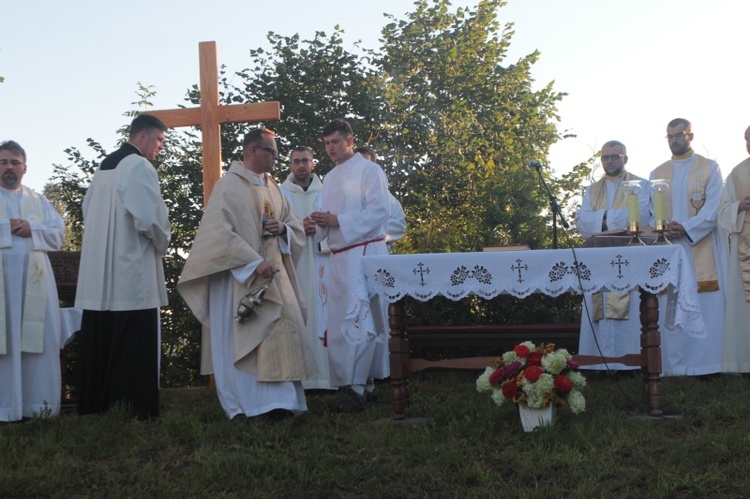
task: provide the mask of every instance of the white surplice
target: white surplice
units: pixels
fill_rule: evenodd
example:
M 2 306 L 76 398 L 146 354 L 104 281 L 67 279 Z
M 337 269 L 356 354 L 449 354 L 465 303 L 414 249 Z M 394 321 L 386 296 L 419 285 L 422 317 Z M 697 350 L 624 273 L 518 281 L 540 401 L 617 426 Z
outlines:
M 342 328 L 353 291 L 362 256 L 389 254 L 385 240 L 390 210 L 388 186 L 386 176 L 380 167 L 355 153 L 353 157 L 337 166 L 325 176 L 321 198 L 321 210 L 337 215 L 339 227 L 317 228 L 316 241 L 322 241 L 327 237 L 331 250 L 340 250 L 371 241 L 377 241 L 368 244 L 354 247 L 331 256 L 329 268 L 329 296 L 327 330 L 327 342 L 331 372 L 331 385 L 335 387 L 365 384 L 369 378 L 386 378 L 389 374 L 388 342 L 371 340 L 356 344 L 349 343 L 342 334 Z M 387 326 L 386 303 L 375 297 L 371 307 L 376 326 L 384 330 Z
M 388 246 L 389 252 L 393 252 L 393 245 L 405 235 L 406 227 L 406 220 L 405 213 L 399 201 L 389 192 L 389 199 L 391 214 L 388 221 L 386 239 L 385 239 Z
M 86 310 L 103 311 L 122 311 L 152 309 L 168 305 L 162 258 L 166 255 L 171 236 L 171 227 L 168 216 L 168 210 L 161 196 L 157 174 L 153 166 L 142 156 L 132 154 L 119 162 L 114 170 L 97 170 L 83 202 L 83 212 L 86 225 L 83 238 L 75 306 Z
M 311 343 L 313 350 L 313 357 L 320 375 L 302 381 L 304 389 L 331 389 L 330 381 L 328 353 L 323 341 L 327 316 L 327 280 L 328 262 L 330 254 L 326 246 L 323 250 L 315 240 L 314 235 L 308 235 L 304 252 L 295 267 L 300 288 L 307 304 L 307 311 L 306 332 L 311 338 Z M 320 193 L 322 189 L 322 183 L 319 177 L 313 173 L 311 183 L 306 190 L 292 181 L 294 175 L 290 174 L 281 185 L 281 190 L 290 201 L 295 214 L 302 219 L 312 212 L 318 210 L 320 206 Z
M 11 234 L 9 218 L 21 218 L 21 197 L 29 195 L 30 190 L 23 186 L 17 190 L 0 189 L 0 200 L 5 206 L 6 218 L 0 218 L 0 247 L 2 254 L 6 316 L 0 319 L 5 320 L 7 329 L 7 354 L 0 356 L 0 421 L 16 421 L 23 417 L 50 416 L 59 414 L 61 398 L 60 349 L 64 346 L 65 338 L 61 338 L 58 297 L 50 261 L 45 254 L 47 294 L 44 330 L 43 353 L 21 353 L 21 340 L 24 290 L 26 285 L 29 251 L 58 251 L 64 242 L 65 228 L 63 220 L 48 201 L 41 196 L 43 221 L 30 221 L 32 235 L 28 239 Z
M 594 321 L 592 295 L 586 293 L 582 309 L 578 354 L 585 355 L 615 357 L 640 352 L 640 330 L 639 309 L 640 299 L 638 293 L 631 291 L 628 318 L 624 320 L 611 319 L 605 317 L 598 321 Z M 627 207 L 612 209 L 616 196 L 622 187 L 625 176 L 612 180 L 603 178 L 598 181 L 606 190 L 606 206 L 596 206 L 591 194 L 592 186 L 587 187 L 584 194 L 581 207 L 575 218 L 577 230 L 587 239 L 602 231 L 602 224 L 605 210 L 607 215 L 606 231 L 628 228 L 628 212 Z M 632 175 L 633 180 L 640 180 L 644 182 L 639 192 L 639 208 L 642 226 L 647 225 L 649 218 L 649 186 L 645 179 Z M 581 369 L 605 370 L 630 370 L 638 368 L 616 363 L 585 366 Z M 607 308 L 608 293 L 602 293 L 602 307 L 605 312 Z
M 743 230 L 748 231 L 750 227 L 746 226 L 746 211 L 737 212 L 738 206 L 741 199 L 737 197 L 734 183 L 730 174 L 727 178 L 723 191 L 718 214 L 718 223 L 721 228 L 732 235 L 728 264 L 728 274 L 726 292 L 727 305 L 723 353 L 723 372 L 739 372 L 746 373 L 750 372 L 750 336 L 749 332 L 750 316 L 750 302 L 746 300 L 738 253 L 737 234 Z M 746 160 L 735 168 L 744 168 L 747 172 L 750 167 L 750 160 Z
M 727 283 L 728 248 L 725 233 L 717 224 L 717 214 L 723 186 L 723 179 L 718 165 L 713 161 L 705 189 L 705 202 L 696 216 L 690 217 L 689 212 L 690 203 L 688 195 L 689 171 L 695 155 L 683 160 L 673 160 L 674 172 L 669 182 L 672 202 L 671 207 L 672 219 L 682 224 L 688 235 L 671 240 L 672 244 L 679 244 L 684 247 L 688 262 L 695 268 L 691 246 L 706 237 L 710 238 L 715 260 L 719 287 L 718 291 L 698 293 L 698 298 L 707 331 L 706 338 L 698 338 L 671 330 L 665 326 L 666 297 L 659 295 L 659 327 L 661 335 L 662 363 L 662 376 L 701 375 L 721 372 L 725 314 L 725 295 Z M 654 225 L 653 216 L 650 225 Z M 650 179 L 654 178 L 652 171 Z

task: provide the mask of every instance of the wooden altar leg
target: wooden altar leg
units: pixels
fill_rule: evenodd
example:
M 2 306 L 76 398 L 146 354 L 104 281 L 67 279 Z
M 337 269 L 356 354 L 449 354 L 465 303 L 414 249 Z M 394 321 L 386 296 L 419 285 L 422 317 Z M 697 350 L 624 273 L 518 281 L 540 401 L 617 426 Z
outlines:
M 644 395 L 647 401 L 648 413 L 653 416 L 662 416 L 661 401 L 661 387 L 660 383 L 661 365 L 661 344 L 658 326 L 659 309 L 657 296 L 640 289 L 640 301 L 641 341 L 641 351 L 645 362 L 644 369 Z
M 409 347 L 406 335 L 406 328 L 404 307 L 402 301 L 398 301 L 389 305 L 388 309 L 390 333 L 389 346 L 390 377 L 391 381 L 394 416 L 394 420 L 403 420 L 405 410 L 409 404 L 408 371 L 409 353 Z

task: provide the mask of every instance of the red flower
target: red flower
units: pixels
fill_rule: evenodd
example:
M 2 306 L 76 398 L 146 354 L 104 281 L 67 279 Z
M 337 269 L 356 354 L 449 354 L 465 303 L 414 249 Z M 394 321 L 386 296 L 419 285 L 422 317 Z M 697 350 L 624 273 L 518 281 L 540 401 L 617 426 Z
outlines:
M 504 377 L 505 373 L 503 368 L 498 368 L 490 375 L 489 382 L 492 386 L 497 386 L 498 382 Z
M 543 373 L 543 369 L 538 366 L 530 366 L 525 369 L 524 373 L 524 377 L 531 382 L 536 382 Z
M 512 381 L 508 381 L 502 385 L 502 391 L 503 395 L 507 398 L 511 398 L 515 396 L 518 391 L 518 386 Z
M 543 354 L 542 352 L 534 351 L 528 355 L 526 362 L 527 367 L 528 366 L 540 366 L 542 362 Z
M 572 388 L 572 383 L 566 376 L 562 375 L 557 375 L 554 381 L 554 385 L 556 389 L 563 393 L 569 392 Z
M 518 357 L 522 358 L 526 358 L 529 354 L 530 350 L 527 346 L 520 344 L 513 349 L 515 353 Z

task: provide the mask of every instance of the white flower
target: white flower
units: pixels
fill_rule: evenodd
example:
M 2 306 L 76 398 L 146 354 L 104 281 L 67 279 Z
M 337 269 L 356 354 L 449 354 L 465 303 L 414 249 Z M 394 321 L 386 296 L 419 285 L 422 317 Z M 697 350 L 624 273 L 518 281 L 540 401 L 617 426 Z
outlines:
M 532 408 L 541 408 L 543 403 L 544 397 L 552 391 L 554 387 L 554 380 L 553 376 L 547 373 L 541 375 L 537 381 L 533 383 L 527 382 L 523 385 L 522 389 L 527 396 L 528 400 L 528 406 Z
M 544 398 L 543 398 L 542 394 L 537 392 L 538 391 L 533 391 L 531 394 L 527 394 L 527 407 L 532 408 L 538 409 L 543 407 Z
M 479 376 L 476 382 L 476 387 L 478 392 L 485 392 L 490 390 L 493 388 L 490 383 L 490 378 L 491 374 L 496 370 L 491 367 L 487 367 L 483 374 Z
M 585 411 L 585 400 L 581 392 L 577 390 L 573 389 L 569 393 L 567 399 L 570 408 L 572 413 L 577 414 L 581 412 Z
M 553 374 L 559 374 L 567 365 L 567 360 L 566 355 L 558 351 L 549 353 L 542 358 L 542 366 L 549 372 Z
M 582 390 L 586 385 L 586 380 L 584 376 L 580 372 L 571 370 L 565 374 L 572 383 L 574 389 L 578 390 Z
M 521 358 L 516 355 L 514 351 L 511 350 L 503 354 L 502 358 L 503 360 L 503 365 L 506 366 L 513 362 L 518 361 L 525 365 L 525 359 Z
M 497 388 L 494 388 L 491 397 L 494 402 L 499 406 L 503 405 L 503 404 L 506 399 L 506 398 L 503 394 L 501 389 Z

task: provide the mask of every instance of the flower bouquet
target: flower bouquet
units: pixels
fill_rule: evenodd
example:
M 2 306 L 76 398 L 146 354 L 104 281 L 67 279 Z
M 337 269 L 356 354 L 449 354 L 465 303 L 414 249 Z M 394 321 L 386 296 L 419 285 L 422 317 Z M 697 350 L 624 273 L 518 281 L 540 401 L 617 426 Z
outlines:
M 505 353 L 477 379 L 476 385 L 479 392 L 491 392 L 491 398 L 499 407 L 508 401 L 534 409 L 541 409 L 551 404 L 560 405 L 568 405 L 573 413 L 577 414 L 585 410 L 585 400 L 581 392 L 586 383 L 584 376 L 576 370 L 579 366 L 574 361 L 566 349 L 556 349 L 553 343 L 536 346 L 531 342 L 523 342 L 510 351 Z

